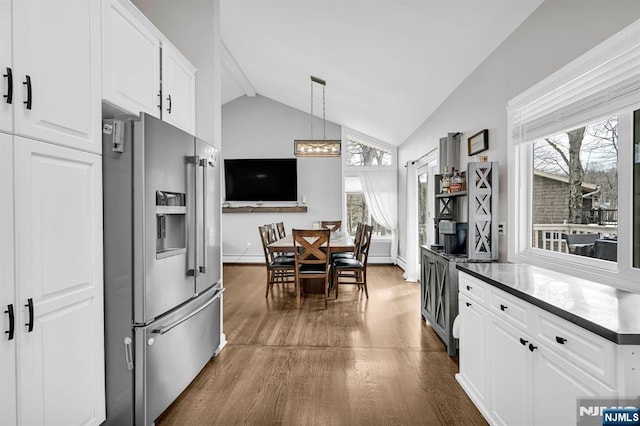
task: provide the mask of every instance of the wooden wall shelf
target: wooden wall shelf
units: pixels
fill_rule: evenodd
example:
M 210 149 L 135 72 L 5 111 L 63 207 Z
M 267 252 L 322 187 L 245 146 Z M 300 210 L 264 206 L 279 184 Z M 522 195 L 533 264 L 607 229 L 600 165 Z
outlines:
M 223 207 L 222 210 L 223 213 L 307 213 L 307 206 L 292 206 L 288 207 L 268 206 L 245 206 L 241 207 Z

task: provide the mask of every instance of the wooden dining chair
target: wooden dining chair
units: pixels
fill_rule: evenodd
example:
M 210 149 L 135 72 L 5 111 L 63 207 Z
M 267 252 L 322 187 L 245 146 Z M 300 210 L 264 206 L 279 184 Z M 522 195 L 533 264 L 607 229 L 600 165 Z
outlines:
M 295 261 L 293 258 L 285 256 L 279 256 L 269 251 L 268 245 L 276 240 L 272 236 L 270 231 L 267 226 L 258 226 L 259 231 L 265 257 L 266 271 L 267 272 L 265 297 L 267 297 L 274 284 L 278 283 L 283 285 L 296 282 L 295 278 L 296 278 L 294 270 L 295 266 Z
M 362 235 L 364 230 L 364 225 L 362 222 L 358 222 L 357 225 L 354 237 L 354 247 L 357 249 L 359 246 L 362 239 Z M 341 258 L 355 258 L 355 249 L 354 252 L 345 252 L 335 253 L 332 255 L 332 259 Z
M 362 237 L 359 245 L 356 246 L 354 258 L 335 258 L 332 262 L 332 279 L 335 290 L 335 297 L 338 298 L 339 294 L 339 288 L 340 284 L 357 284 L 359 289 L 364 288 L 366 297 L 368 298 L 367 277 L 367 269 L 368 257 L 371 240 L 372 230 L 372 226 L 368 225 L 363 225 Z
M 285 227 L 283 222 L 277 222 L 276 225 L 278 236 L 279 239 L 281 239 L 285 237 L 286 235 Z
M 341 220 L 336 220 L 338 221 L 321 221 L 321 228 L 324 229 L 328 229 L 332 232 L 336 232 L 340 230 L 341 228 Z
M 325 309 L 328 307 L 328 298 L 330 279 L 330 230 L 326 229 L 316 230 L 299 230 L 293 229 L 292 231 L 295 253 L 295 268 L 296 298 L 297 306 L 300 307 L 302 292 L 302 279 L 309 278 L 324 279 L 324 287 Z

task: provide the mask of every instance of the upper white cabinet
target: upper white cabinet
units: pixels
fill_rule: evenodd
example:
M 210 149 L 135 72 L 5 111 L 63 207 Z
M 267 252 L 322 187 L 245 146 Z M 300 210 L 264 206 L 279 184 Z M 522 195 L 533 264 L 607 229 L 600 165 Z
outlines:
M 2 128 L 13 133 L 95 153 L 101 152 L 100 82 L 101 78 L 100 31 L 100 0 L 66 0 L 62 1 L 42 0 L 1 0 L 2 24 L 0 43 L 0 56 L 3 78 L 2 117 L 0 121 Z M 9 89 L 12 93 L 11 106 L 7 105 Z M 8 86 L 9 80 L 7 68 L 11 69 L 11 87 Z M 12 56 L 12 63 L 6 59 Z M 11 56 L 6 55 L 10 49 Z
M 160 119 L 160 40 L 150 24 L 131 3 L 114 0 L 103 0 L 103 99 L 110 104 L 133 114 L 145 112 Z
M 168 43 L 164 43 L 162 50 L 162 88 L 163 104 L 162 119 L 190 133 L 195 134 L 195 90 L 196 70 L 186 58 L 174 47 Z
M 115 108 L 133 114 L 145 112 L 177 126 L 190 133 L 195 134 L 195 83 L 196 69 L 129 0 L 103 0 L 103 100 Z

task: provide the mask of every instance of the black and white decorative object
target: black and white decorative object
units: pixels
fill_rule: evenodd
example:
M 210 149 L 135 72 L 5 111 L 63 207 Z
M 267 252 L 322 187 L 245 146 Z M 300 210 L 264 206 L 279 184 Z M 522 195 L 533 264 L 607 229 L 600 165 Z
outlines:
M 498 185 L 499 181 L 498 168 L 498 162 L 473 162 L 468 164 L 467 173 L 467 187 L 469 207 L 468 221 L 469 233 L 467 238 L 469 259 L 498 260 L 498 212 L 499 206 Z

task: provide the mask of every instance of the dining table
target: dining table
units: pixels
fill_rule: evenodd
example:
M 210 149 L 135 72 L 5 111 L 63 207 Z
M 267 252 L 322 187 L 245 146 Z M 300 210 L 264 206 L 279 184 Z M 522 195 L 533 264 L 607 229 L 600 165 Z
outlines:
M 351 252 L 355 252 L 355 246 L 353 238 L 344 232 L 339 231 L 330 233 L 329 245 L 331 254 L 338 253 Z M 268 250 L 272 253 L 295 253 L 295 249 L 292 235 L 290 234 L 278 240 L 267 245 Z M 304 293 L 311 294 L 324 294 L 324 284 L 322 280 L 314 279 L 305 279 L 303 286 Z M 298 289 L 298 284 L 296 284 L 296 293 L 297 305 L 300 306 L 300 292 Z
M 344 232 L 332 232 L 330 236 L 329 244 L 331 253 L 352 252 L 355 250 L 355 246 L 353 238 Z M 267 245 L 269 252 L 286 253 L 295 253 L 295 249 L 292 235 L 290 234 L 274 242 Z

